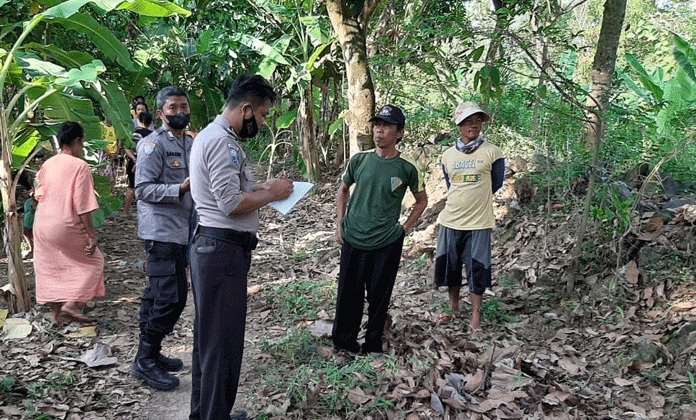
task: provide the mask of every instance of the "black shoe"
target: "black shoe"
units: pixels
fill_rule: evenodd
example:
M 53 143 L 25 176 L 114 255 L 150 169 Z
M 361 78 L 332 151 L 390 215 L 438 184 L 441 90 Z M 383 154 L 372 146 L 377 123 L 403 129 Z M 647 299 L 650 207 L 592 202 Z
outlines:
M 363 354 L 374 353 L 384 353 L 382 341 L 378 342 L 380 343 L 363 343 L 361 346 L 361 353 Z
M 345 351 L 346 352 L 358 354 L 361 350 L 361 346 L 355 341 L 352 343 L 338 343 L 334 340 L 334 350 L 337 352 Z
M 141 339 L 138 352 L 132 368 L 132 374 L 135 378 L 144 380 L 150 386 L 159 390 L 169 390 L 175 388 L 179 385 L 180 381 L 176 376 L 170 374 L 159 366 L 157 356 L 156 346 Z
M 247 420 L 248 416 L 246 411 L 237 411 L 239 412 L 232 413 L 230 416 L 230 420 Z
M 159 353 L 157 359 L 157 363 L 159 367 L 168 372 L 175 372 L 179 371 L 183 368 L 184 364 L 182 360 L 177 358 L 169 358 Z

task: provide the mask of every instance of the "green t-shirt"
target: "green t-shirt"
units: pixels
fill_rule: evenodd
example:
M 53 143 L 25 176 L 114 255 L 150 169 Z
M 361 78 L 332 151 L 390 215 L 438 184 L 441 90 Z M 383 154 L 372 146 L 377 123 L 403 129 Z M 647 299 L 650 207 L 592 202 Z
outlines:
M 414 193 L 424 191 L 424 180 L 416 164 L 400 154 L 390 159 L 381 158 L 374 150 L 359 153 L 352 157 L 344 174 L 343 181 L 348 187 L 355 183 L 355 188 L 349 200 L 346 214 L 342 221 L 341 228 L 342 237 L 355 248 L 370 250 L 381 248 L 397 240 L 403 233 L 403 228 L 398 222 L 401 211 L 401 203 L 407 187 Z

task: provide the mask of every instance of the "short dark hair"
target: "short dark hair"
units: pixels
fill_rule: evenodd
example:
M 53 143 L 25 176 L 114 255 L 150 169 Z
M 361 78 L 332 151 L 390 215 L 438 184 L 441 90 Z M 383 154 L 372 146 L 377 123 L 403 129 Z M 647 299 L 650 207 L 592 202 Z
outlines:
M 80 124 L 76 122 L 68 121 L 63 124 L 60 129 L 58 134 L 58 138 L 60 147 L 67 146 L 71 146 L 76 139 L 84 137 L 84 129 Z
M 156 106 L 158 110 L 162 110 L 168 98 L 173 96 L 178 97 L 185 97 L 188 103 L 188 96 L 184 91 L 177 87 L 171 86 L 161 89 L 158 93 L 156 99 Z
M 234 81 L 232 86 L 229 91 L 227 99 L 227 106 L 232 108 L 244 101 L 250 101 L 255 104 L 259 104 L 267 100 L 275 101 L 277 95 L 270 83 L 260 75 L 250 75 L 246 74 L 240 76 Z
M 146 102 L 144 96 L 139 95 L 134 97 L 132 102 L 133 102 L 134 105 L 138 103 L 144 103 Z
M 138 120 L 147 127 L 148 127 L 152 124 L 153 120 L 153 116 L 152 115 L 149 111 L 141 112 L 138 116 Z

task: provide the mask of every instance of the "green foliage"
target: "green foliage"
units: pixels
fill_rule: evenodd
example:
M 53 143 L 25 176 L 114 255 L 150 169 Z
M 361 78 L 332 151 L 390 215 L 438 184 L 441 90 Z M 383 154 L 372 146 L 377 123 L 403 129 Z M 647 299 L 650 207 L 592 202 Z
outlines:
M 358 387 L 369 392 L 376 390 L 376 386 L 384 375 L 392 376 L 397 373 L 396 363 L 387 355 L 379 355 L 386 361 L 375 366 L 373 357 L 368 356 L 351 359 L 342 364 L 333 359 L 325 359 L 317 353 L 319 347 L 327 345 L 326 340 L 312 336 L 306 328 L 294 331 L 275 343 L 264 342 L 264 351 L 273 357 L 282 361 L 282 365 L 287 366 L 287 371 L 266 370 L 264 366 L 258 366 L 257 369 L 266 383 L 286 389 L 294 405 L 306 405 L 306 418 L 327 418 L 331 416 L 338 416 L 342 418 L 350 418 L 355 415 L 357 407 L 350 403 L 348 397 L 349 390 Z M 361 407 L 366 409 L 391 406 L 391 402 L 379 397 L 372 407 Z M 309 406 L 308 396 L 318 389 L 316 400 Z
M 597 193 L 596 200 L 596 204 L 592 206 L 590 213 L 591 217 L 603 224 L 608 232 L 615 229 L 620 232 L 624 232 L 630 224 L 632 218 L 631 209 L 636 196 L 633 196 L 627 200 L 623 200 L 621 196 L 613 189 L 610 186 L 602 185 Z
M 613 106 L 615 121 L 620 124 L 615 132 L 617 140 L 622 141 L 616 147 L 612 147 L 612 153 L 617 161 L 630 162 L 629 167 L 644 161 L 653 165 L 676 149 L 680 151 L 676 158 L 666 163 L 665 170 L 675 173 L 675 177 L 686 180 L 689 169 L 696 156 L 694 148 L 693 136 L 684 136 L 696 123 L 696 79 L 693 74 L 696 54 L 694 48 L 676 34 L 673 38 L 674 48 L 674 56 L 678 66 L 671 69 L 655 68 L 651 71 L 647 70 L 639 58 L 631 53 L 626 55 L 628 66 L 617 71 L 620 81 L 626 89 L 625 94 L 619 97 Z
M 16 392 L 17 379 L 12 376 L 4 376 L 0 382 L 0 395 L 2 395 L 4 400 L 9 400 L 10 398 L 21 397 L 21 393 Z
M 480 310 L 483 319 L 489 320 L 493 325 L 498 325 L 503 322 L 509 322 L 511 323 L 520 322 L 521 318 L 516 316 L 510 315 L 507 311 L 500 308 L 501 303 L 499 299 L 493 299 L 484 302 L 481 306 Z
M 334 300 L 335 285 L 331 284 L 317 285 L 318 280 L 301 279 L 297 279 L 291 282 L 283 284 L 275 287 L 269 300 L 269 304 L 273 309 L 272 315 L 278 319 L 289 319 L 293 323 L 303 320 L 311 320 L 316 319 L 318 310 L 329 305 Z M 309 257 L 305 253 L 301 252 L 295 255 L 296 260 L 301 261 L 305 260 Z
M 45 400 L 48 395 L 52 398 L 68 398 L 71 392 L 70 388 L 79 380 L 79 374 L 77 371 L 73 371 L 56 372 L 52 373 L 48 378 L 38 378 L 35 382 L 29 383 L 18 381 L 16 377 L 6 376 L 0 380 L 0 397 L 7 403 L 16 406 L 20 408 L 25 407 L 25 418 L 32 419 L 50 419 L 56 417 L 46 414 L 41 414 L 37 413 L 35 403 Z

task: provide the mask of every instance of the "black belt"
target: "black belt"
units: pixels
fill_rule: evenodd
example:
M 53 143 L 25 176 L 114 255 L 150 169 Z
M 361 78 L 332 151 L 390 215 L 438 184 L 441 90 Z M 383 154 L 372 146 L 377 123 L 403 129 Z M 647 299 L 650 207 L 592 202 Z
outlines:
M 250 251 L 256 249 L 258 242 L 257 236 L 250 232 L 243 232 L 225 228 L 220 228 L 201 226 L 199 225 L 198 230 L 198 234 L 207 237 L 231 243 L 240 246 L 244 249 Z

